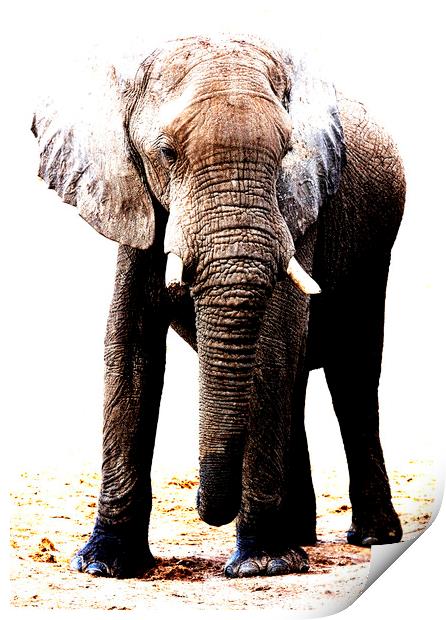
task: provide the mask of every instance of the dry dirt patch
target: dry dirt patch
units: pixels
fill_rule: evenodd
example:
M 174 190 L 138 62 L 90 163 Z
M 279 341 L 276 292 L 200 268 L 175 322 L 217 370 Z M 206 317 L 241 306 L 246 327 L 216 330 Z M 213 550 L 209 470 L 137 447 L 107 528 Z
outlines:
M 329 490 L 318 497 L 318 545 L 306 548 L 310 558 L 311 568 L 307 574 L 232 580 L 225 579 L 222 571 L 224 564 L 234 547 L 234 524 L 214 529 L 200 521 L 195 510 L 197 481 L 194 471 L 168 478 L 156 477 L 154 484 L 153 518 L 150 536 L 152 552 L 159 559 L 156 567 L 141 579 L 119 580 L 97 578 L 69 571 L 69 559 L 87 540 L 94 520 L 100 475 L 87 469 L 80 474 L 49 472 L 23 472 L 16 481 L 12 492 L 13 508 L 11 524 L 11 604 L 18 607 L 63 608 L 94 608 L 127 610 L 151 607 L 185 605 L 192 609 L 217 609 L 234 610 L 277 609 L 310 611 L 343 599 L 347 603 L 353 601 L 363 589 L 368 575 L 370 551 L 345 544 L 345 533 L 351 517 L 345 481 L 340 481 L 334 472 L 320 472 Z M 403 473 L 392 472 L 391 477 L 395 506 L 402 519 L 406 539 L 423 530 L 430 519 L 436 487 L 426 463 L 409 462 Z

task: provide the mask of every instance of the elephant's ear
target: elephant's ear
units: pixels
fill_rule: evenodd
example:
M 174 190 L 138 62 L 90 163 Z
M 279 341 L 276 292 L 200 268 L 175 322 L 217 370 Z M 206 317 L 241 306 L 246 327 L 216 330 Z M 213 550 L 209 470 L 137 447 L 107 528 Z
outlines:
M 305 62 L 296 66 L 287 58 L 291 85 L 285 105 L 289 112 L 293 126 L 290 150 L 283 159 L 282 166 L 277 183 L 277 190 L 279 205 L 294 239 L 302 236 L 307 228 L 317 219 L 319 208 L 327 197 L 334 194 L 338 190 L 343 166 L 345 162 L 345 149 L 342 126 L 339 117 L 334 87 L 322 79 L 314 75 Z
M 143 249 L 148 248 L 152 244 L 154 236 L 154 217 L 152 204 L 132 158 L 125 127 L 127 83 L 118 76 L 114 67 L 101 69 L 94 67 L 84 72 L 81 79 L 68 76 L 68 84 L 64 84 L 53 98 L 42 103 L 33 120 L 32 130 L 40 145 L 40 159 L 39 176 L 47 182 L 50 189 L 54 189 L 63 201 L 78 208 L 80 215 L 101 234 L 120 243 Z

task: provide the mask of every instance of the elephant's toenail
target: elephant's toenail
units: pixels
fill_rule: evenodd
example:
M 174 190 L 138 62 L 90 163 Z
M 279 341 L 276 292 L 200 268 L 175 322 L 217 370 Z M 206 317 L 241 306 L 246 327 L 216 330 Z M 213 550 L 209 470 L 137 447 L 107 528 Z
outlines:
M 236 578 L 237 576 L 237 574 L 232 565 L 227 565 L 224 570 L 224 573 L 227 578 Z
M 363 545 L 361 546 L 371 547 L 369 546 L 379 544 L 378 538 L 371 536 L 370 536 L 363 539 L 361 544 Z
M 109 576 L 110 572 L 107 566 L 102 562 L 97 561 L 90 563 L 84 571 L 94 576 Z
M 70 564 L 70 568 L 77 571 L 81 572 L 82 571 L 84 567 L 84 563 L 81 556 L 74 556 L 71 561 Z
M 285 560 L 281 559 L 274 559 L 269 562 L 267 568 L 266 573 L 269 575 L 277 575 L 286 574 L 290 573 L 290 568 L 288 564 Z
M 310 568 L 310 566 L 307 560 L 305 559 L 303 559 L 301 564 L 299 568 L 299 572 L 308 572 Z
M 260 568 L 258 564 L 252 561 L 244 561 L 240 566 L 238 574 L 239 577 L 247 577 L 256 576 L 260 574 Z

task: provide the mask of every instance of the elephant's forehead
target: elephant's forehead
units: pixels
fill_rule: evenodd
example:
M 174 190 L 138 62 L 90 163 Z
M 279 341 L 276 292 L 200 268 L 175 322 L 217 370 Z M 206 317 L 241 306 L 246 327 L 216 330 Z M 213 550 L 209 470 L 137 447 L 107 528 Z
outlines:
M 177 41 L 163 50 L 157 52 L 155 56 L 151 58 L 143 70 L 148 72 L 152 91 L 158 91 L 160 95 L 168 96 L 178 94 L 187 89 L 189 84 L 193 82 L 197 90 L 201 85 L 205 88 L 209 88 L 210 81 L 218 82 L 224 80 L 233 83 L 238 80 L 255 79 L 259 80 L 261 76 L 274 84 L 276 90 L 281 91 L 287 87 L 287 76 L 278 53 L 267 48 L 259 41 L 248 41 L 244 39 L 236 39 L 220 38 L 204 39 L 195 37 L 190 39 Z

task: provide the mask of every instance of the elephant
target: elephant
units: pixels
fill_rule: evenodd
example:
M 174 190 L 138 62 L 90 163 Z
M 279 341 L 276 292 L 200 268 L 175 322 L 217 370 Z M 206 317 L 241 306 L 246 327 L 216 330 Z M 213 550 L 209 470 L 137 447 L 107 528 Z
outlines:
M 73 557 L 71 568 L 94 575 L 124 578 L 142 575 L 154 565 L 148 539 L 151 504 L 151 467 L 166 359 L 166 334 L 170 326 L 197 352 L 199 365 L 199 484 L 196 501 L 199 518 L 215 527 L 235 521 L 236 548 L 223 569 L 227 578 L 298 573 L 310 569 L 305 546 L 317 544 L 316 506 L 304 420 L 306 386 L 310 370 L 323 368 L 341 433 L 348 465 L 352 521 L 346 541 L 363 547 L 401 541 L 401 522 L 394 508 L 380 440 L 378 392 L 383 345 L 385 296 L 391 253 L 405 207 L 405 177 L 402 161 L 392 138 L 369 114 L 364 105 L 343 93 L 312 67 L 310 62 L 256 36 L 187 36 L 167 42 L 136 63 L 133 73 L 122 74 L 116 66 L 95 68 L 97 75 L 85 92 L 67 93 L 66 101 L 44 98 L 36 108 L 31 128 L 40 146 L 39 176 L 100 233 L 119 244 L 114 292 L 106 328 L 102 479 L 95 522 L 89 541 Z

